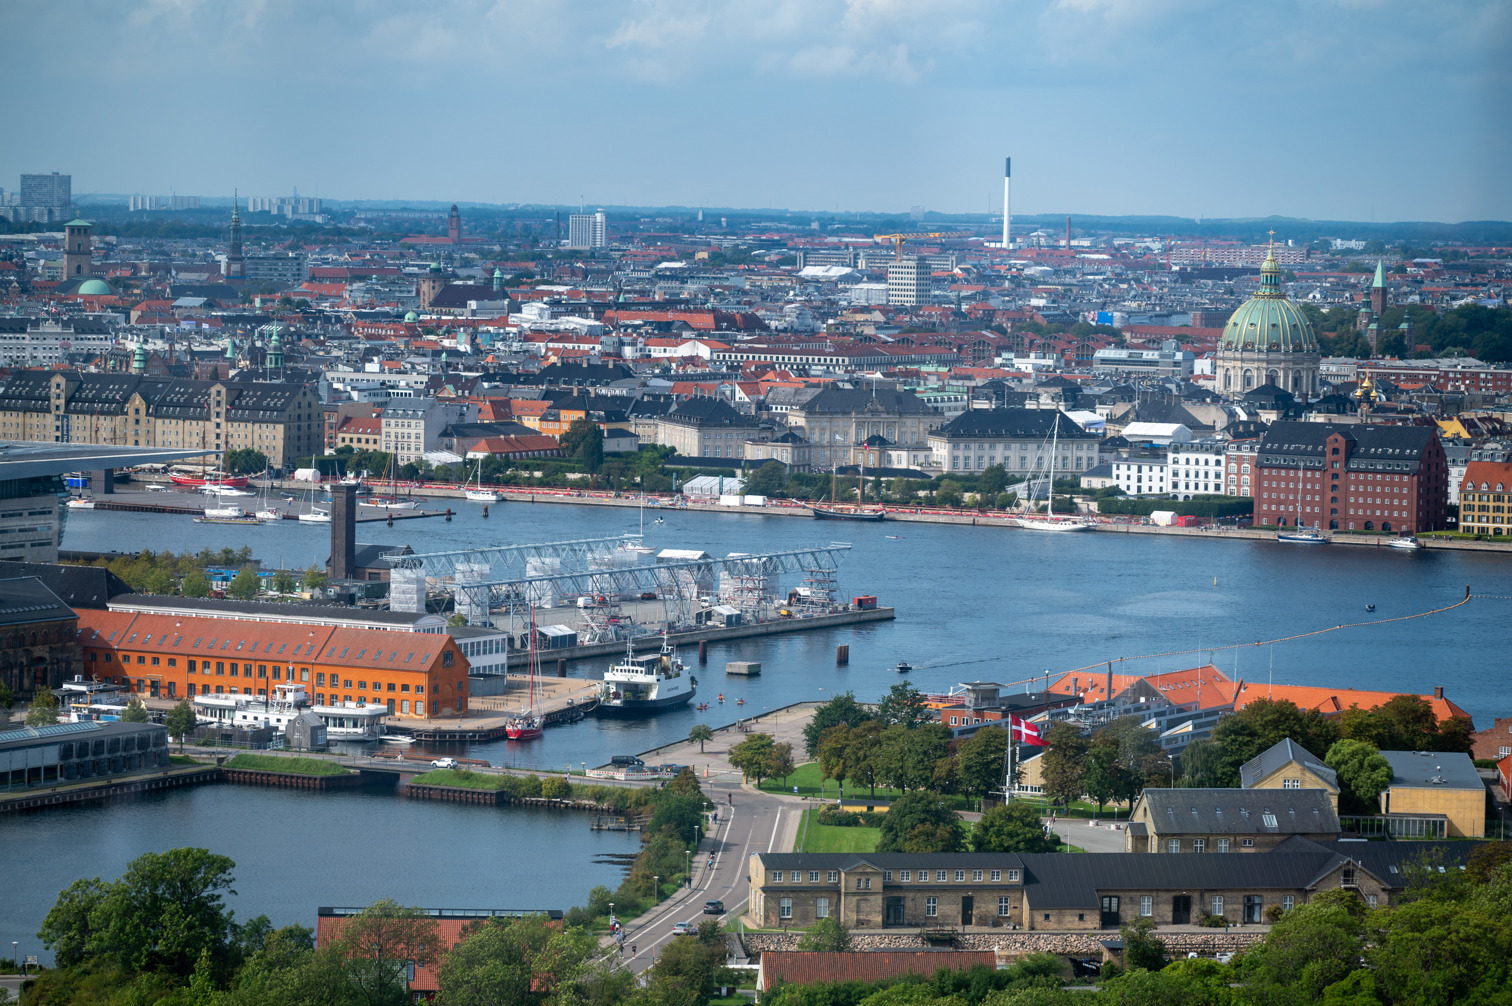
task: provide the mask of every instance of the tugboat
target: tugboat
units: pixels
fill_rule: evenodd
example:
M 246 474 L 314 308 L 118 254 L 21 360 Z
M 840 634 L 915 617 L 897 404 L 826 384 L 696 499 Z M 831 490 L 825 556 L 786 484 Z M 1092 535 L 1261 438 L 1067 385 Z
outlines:
M 696 681 L 678 658 L 664 631 L 661 649 L 656 655 L 636 657 L 631 643 L 627 643 L 627 656 L 606 672 L 596 712 L 600 717 L 627 717 L 651 714 L 655 712 L 684 705 L 691 701 L 696 692 Z

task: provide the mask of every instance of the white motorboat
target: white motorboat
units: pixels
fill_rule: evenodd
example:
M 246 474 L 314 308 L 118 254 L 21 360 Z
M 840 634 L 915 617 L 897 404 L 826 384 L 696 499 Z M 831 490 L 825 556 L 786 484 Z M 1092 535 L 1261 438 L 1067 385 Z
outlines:
M 332 523 L 331 511 L 312 506 L 309 512 L 300 514 L 296 517 L 300 522 L 319 523 Z
M 204 518 L 223 519 L 243 518 L 247 516 L 246 512 L 240 507 L 205 507 L 203 514 Z
M 1389 547 L 1403 550 L 1421 550 L 1424 546 L 1413 536 L 1402 536 L 1392 540 L 1388 544 Z
M 88 498 L 74 498 L 67 501 L 67 507 L 71 509 L 84 510 L 91 510 L 96 509 L 96 503 L 94 499 Z
M 256 493 L 235 487 L 222 485 L 207 485 L 200 489 L 202 494 L 219 497 L 254 497 Z
M 285 515 L 282 511 L 275 508 L 265 508 L 257 510 L 255 514 L 256 519 L 262 522 L 273 522 L 282 521 Z

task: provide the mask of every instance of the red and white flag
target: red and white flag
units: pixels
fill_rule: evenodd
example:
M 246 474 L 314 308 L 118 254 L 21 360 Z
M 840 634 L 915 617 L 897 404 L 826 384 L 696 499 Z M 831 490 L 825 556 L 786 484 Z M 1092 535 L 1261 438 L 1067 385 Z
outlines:
M 1010 716 L 1010 724 L 1013 741 L 1035 746 L 1047 746 L 1047 743 L 1038 726 L 1024 719 L 1014 716 Z

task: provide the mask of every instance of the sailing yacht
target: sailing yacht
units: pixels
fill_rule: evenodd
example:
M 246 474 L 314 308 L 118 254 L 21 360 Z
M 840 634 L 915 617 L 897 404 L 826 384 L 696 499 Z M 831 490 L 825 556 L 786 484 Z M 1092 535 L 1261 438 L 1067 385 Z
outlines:
M 1058 430 L 1061 413 L 1058 408 L 1052 416 L 1052 433 L 1049 466 L 1046 513 L 1042 515 L 1030 513 L 1014 518 L 1011 523 L 1015 526 L 1030 530 L 1060 532 L 1080 532 L 1090 530 L 1090 524 L 1071 515 L 1057 517 L 1053 512 L 1055 465 L 1058 446 Z M 1028 502 L 1033 506 L 1033 499 Z
M 476 481 L 468 486 L 465 492 L 465 498 L 470 501 L 488 504 L 500 502 L 501 497 L 497 492 L 483 488 L 481 480 L 481 457 L 475 471 Z
M 632 541 L 627 540 L 619 546 L 621 550 L 642 555 L 654 553 L 654 548 L 645 544 L 644 537 L 644 515 L 645 497 L 641 495 L 639 509 L 639 534 L 636 540 Z M 656 523 L 661 523 L 661 519 L 657 518 Z
M 538 672 L 538 664 L 536 644 L 536 627 L 532 608 L 530 623 L 530 644 L 528 655 L 527 671 L 529 678 L 529 689 L 527 707 L 519 713 L 506 719 L 505 732 L 507 739 L 519 741 L 535 739 L 541 737 L 544 731 L 544 720 L 535 710 L 535 685 Z
M 1297 506 L 1296 529 L 1290 532 L 1283 530 L 1278 531 L 1275 539 L 1279 542 L 1297 544 L 1329 544 L 1329 540 L 1318 528 L 1307 529 L 1302 522 L 1302 493 L 1297 491 Z
M 867 508 L 864 504 L 864 475 L 865 449 L 863 445 L 858 478 L 858 502 L 856 506 L 836 505 L 837 493 L 837 468 L 832 468 L 832 484 L 829 507 L 809 503 L 809 508 L 816 519 L 863 521 L 881 521 L 886 519 L 886 511 L 880 504 L 874 508 Z

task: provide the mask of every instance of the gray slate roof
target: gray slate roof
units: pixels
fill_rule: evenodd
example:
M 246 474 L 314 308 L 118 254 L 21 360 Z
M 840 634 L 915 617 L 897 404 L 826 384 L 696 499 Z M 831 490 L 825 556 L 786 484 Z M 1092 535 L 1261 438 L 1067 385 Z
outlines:
M 1052 423 L 1055 427 L 1054 435 L 1059 439 L 1076 440 L 1097 440 L 1098 435 L 1085 430 L 1058 410 L 1025 409 L 1010 408 L 1006 409 L 975 409 L 964 412 L 938 430 L 935 435 L 946 437 L 964 437 L 973 438 L 1002 437 L 1036 439 L 1049 439 L 1052 435 Z
M 105 608 L 110 599 L 120 595 L 133 593 L 132 588 L 105 567 L 53 564 L 12 561 L 0 568 L 7 574 L 37 578 L 63 602 L 71 608 Z
M 1148 809 L 1151 829 L 1158 835 L 1198 834 L 1234 835 L 1339 834 L 1340 826 L 1328 792 L 1322 789 L 1275 789 L 1253 790 L 1216 788 L 1210 789 L 1187 788 L 1164 789 L 1146 788 L 1141 798 Z
M 1391 786 L 1412 788 L 1433 787 L 1454 790 L 1485 790 L 1485 785 L 1469 756 L 1459 752 L 1382 751 L 1381 754 L 1391 766 L 1393 773 Z
M 1241 785 L 1245 788 L 1251 788 L 1284 765 L 1293 761 L 1303 765 L 1315 774 L 1337 788 L 1338 784 L 1336 772 L 1317 757 L 1289 738 L 1285 738 L 1241 766 Z
M 35 576 L 23 576 L 0 580 L 0 625 L 17 625 L 77 618 L 76 613 L 64 603 Z

